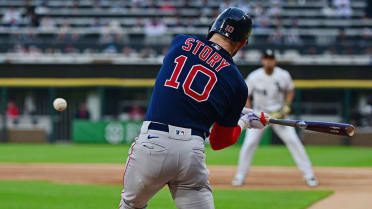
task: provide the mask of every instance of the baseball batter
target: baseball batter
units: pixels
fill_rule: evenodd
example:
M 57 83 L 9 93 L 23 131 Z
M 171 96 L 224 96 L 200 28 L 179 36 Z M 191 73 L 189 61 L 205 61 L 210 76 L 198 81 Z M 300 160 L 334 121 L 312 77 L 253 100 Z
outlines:
M 290 112 L 290 105 L 294 96 L 294 86 L 290 74 L 276 65 L 275 55 L 272 50 L 266 50 L 263 55 L 262 62 L 263 67 L 254 71 L 247 77 L 246 82 L 248 86 L 248 97 L 246 107 L 252 108 L 256 111 L 263 111 L 268 112 L 271 117 L 280 119 L 286 117 Z M 306 182 L 310 186 L 317 186 L 318 184 L 313 172 L 311 163 L 302 144 L 293 127 L 276 125 L 272 125 L 272 128 L 280 138 L 284 141 L 295 161 L 298 167 L 301 171 Z M 245 178 L 249 171 L 253 155 L 265 130 L 251 129 L 247 131 L 244 142 L 240 152 L 238 170 L 232 183 L 234 187 L 243 185 Z
M 263 113 L 258 115 L 245 109 L 241 117 L 242 110 L 246 102 L 248 91 L 246 84 L 232 58 L 247 42 L 252 26 L 252 19 L 239 8 L 228 8 L 220 14 L 211 26 L 206 40 L 195 36 L 181 35 L 175 37 L 165 58 L 156 80 L 150 104 L 139 136 L 132 145 L 127 161 L 123 179 L 124 187 L 119 209 L 133 209 L 146 208 L 149 200 L 162 188 L 167 184 L 178 209 L 211 209 L 215 207 L 208 179 L 209 172 L 205 166 L 204 141 L 209 134 L 210 127 L 213 125 L 209 138 L 211 146 L 214 150 L 222 149 L 236 143 L 241 131 L 247 128 L 263 128 L 267 124 L 268 116 Z

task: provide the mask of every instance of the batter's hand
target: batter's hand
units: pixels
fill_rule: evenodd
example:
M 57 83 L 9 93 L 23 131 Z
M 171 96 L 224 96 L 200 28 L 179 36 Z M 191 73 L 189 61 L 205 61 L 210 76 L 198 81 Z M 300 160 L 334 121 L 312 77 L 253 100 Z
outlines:
M 252 111 L 247 114 L 244 114 L 240 119 L 238 123 L 240 127 L 244 130 L 248 128 L 263 129 L 268 123 L 270 118 L 268 114 L 262 112 L 259 114 L 257 114 Z

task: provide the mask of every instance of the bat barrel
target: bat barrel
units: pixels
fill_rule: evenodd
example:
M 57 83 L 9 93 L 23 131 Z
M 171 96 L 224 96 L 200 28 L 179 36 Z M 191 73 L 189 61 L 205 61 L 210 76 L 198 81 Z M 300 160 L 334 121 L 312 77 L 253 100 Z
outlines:
M 352 137 L 355 133 L 355 127 L 349 124 L 339 123 L 326 122 L 304 121 L 296 120 L 278 119 L 274 119 L 272 118 L 268 121 L 273 124 L 283 125 L 301 128 L 308 130 L 312 130 L 313 131 L 327 133 L 337 135 L 342 135 Z
M 349 124 L 340 123 L 322 122 L 318 122 L 306 121 L 307 127 L 306 129 L 309 130 L 327 133 L 337 135 L 353 136 L 355 133 L 355 127 Z

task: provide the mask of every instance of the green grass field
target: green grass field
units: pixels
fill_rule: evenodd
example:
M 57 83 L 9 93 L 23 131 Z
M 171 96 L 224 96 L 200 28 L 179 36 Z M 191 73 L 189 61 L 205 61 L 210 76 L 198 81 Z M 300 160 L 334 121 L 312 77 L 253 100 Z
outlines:
M 100 209 L 117 208 L 120 200 L 120 192 L 121 188 L 117 186 L 76 185 L 62 184 L 57 184 L 46 182 L 36 182 L 0 181 L 0 209 Z M 219 209 L 300 209 L 305 208 L 314 202 L 323 198 L 330 194 L 332 191 L 292 191 L 238 190 L 215 190 L 214 193 L 216 208 Z M 149 209 L 174 209 L 176 208 L 167 189 L 163 189 L 149 203 Z
M 66 144 L 46 145 L 0 144 L 0 162 L 20 162 L 25 163 L 44 162 L 67 163 L 124 163 L 128 154 L 129 145 L 74 145 Z M 372 148 L 344 147 L 323 147 L 309 146 L 306 148 L 314 166 L 329 166 L 352 167 L 372 167 Z M 294 162 L 285 146 L 262 146 L 257 149 L 252 165 L 279 166 L 295 166 Z M 207 165 L 236 165 L 237 163 L 240 147 L 238 146 L 234 146 L 220 151 L 214 151 L 209 148 L 206 149 L 207 157 Z
M 0 209 L 96 209 L 117 208 L 121 186 L 110 186 L 80 185 L 57 184 L 45 182 L 34 182 L 0 181 Z M 60 144 L 50 145 L 0 144 L 0 162 L 25 163 L 125 163 L 129 147 L 128 145 L 83 145 Z M 241 209 L 303 209 L 333 192 L 330 191 L 277 191 L 249 190 L 222 190 L 216 189 L 214 193 L 216 208 Z M 306 148 L 314 165 L 319 166 L 364 167 L 372 167 L 372 148 L 344 147 L 311 147 Z M 294 162 L 285 146 L 261 146 L 256 152 L 253 164 L 268 166 L 294 166 Z M 221 151 L 214 151 L 207 147 L 207 165 L 236 165 L 240 147 L 234 146 Z M 149 209 L 172 209 L 176 208 L 167 189 L 162 191 L 154 197 L 149 204 Z

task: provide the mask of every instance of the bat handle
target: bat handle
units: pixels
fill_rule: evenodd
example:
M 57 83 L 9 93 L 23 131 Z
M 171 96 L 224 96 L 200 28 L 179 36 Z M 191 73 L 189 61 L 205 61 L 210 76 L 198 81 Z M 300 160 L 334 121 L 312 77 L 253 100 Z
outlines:
M 281 125 L 296 127 L 301 128 L 306 128 L 307 126 L 306 122 L 298 120 L 294 120 L 280 119 L 270 118 L 269 121 L 269 123 Z

